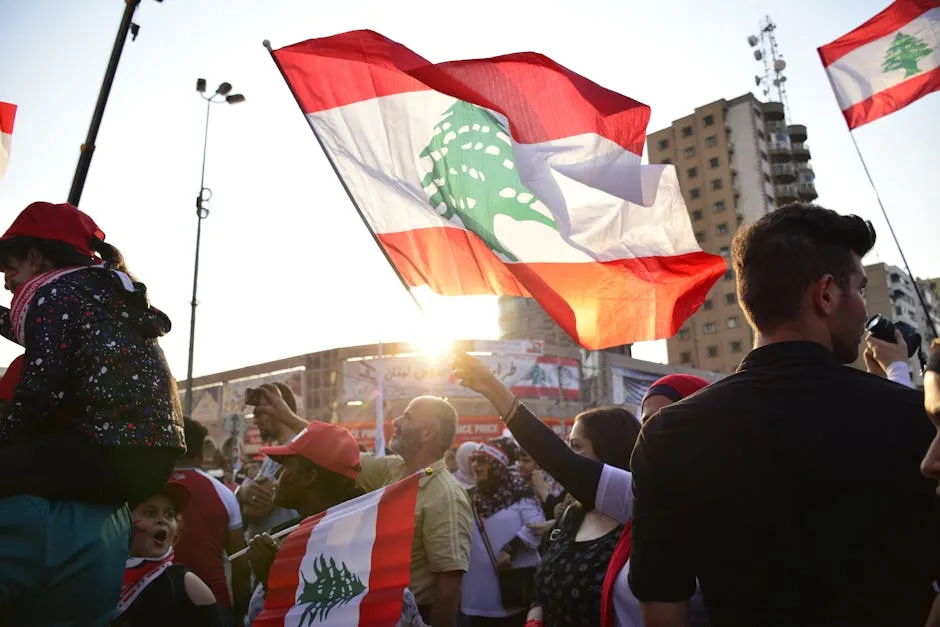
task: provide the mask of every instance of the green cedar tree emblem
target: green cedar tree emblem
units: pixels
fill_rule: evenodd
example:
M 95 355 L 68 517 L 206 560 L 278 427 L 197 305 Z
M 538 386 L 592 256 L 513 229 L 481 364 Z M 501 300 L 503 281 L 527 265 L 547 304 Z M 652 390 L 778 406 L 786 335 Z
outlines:
M 445 218 L 459 223 L 476 233 L 491 250 L 509 261 L 519 261 L 499 240 L 495 231 L 496 215 L 505 215 L 518 221 L 538 222 L 558 230 L 554 220 L 532 206 L 539 200 L 522 182 L 515 166 L 510 139 L 499 121 L 486 110 L 458 99 L 442 116 L 434 128 L 432 139 L 418 156 L 431 159 L 432 166 L 422 181 L 424 188 L 429 192 L 429 204 Z
M 300 573 L 304 583 L 303 590 L 297 601 L 298 605 L 308 604 L 300 618 L 300 625 L 311 625 L 315 622 L 321 622 L 326 620 L 331 610 L 338 606 L 345 605 L 363 593 L 366 589 L 359 577 L 350 571 L 344 562 L 337 566 L 335 559 L 330 556 L 329 561 L 322 555 L 312 561 L 315 578 L 313 582 L 308 581 L 303 573 Z
M 899 32 L 890 46 L 882 63 L 882 72 L 890 72 L 903 69 L 905 73 L 904 78 L 908 78 L 923 71 L 918 66 L 919 59 L 932 53 L 931 47 L 922 39 Z

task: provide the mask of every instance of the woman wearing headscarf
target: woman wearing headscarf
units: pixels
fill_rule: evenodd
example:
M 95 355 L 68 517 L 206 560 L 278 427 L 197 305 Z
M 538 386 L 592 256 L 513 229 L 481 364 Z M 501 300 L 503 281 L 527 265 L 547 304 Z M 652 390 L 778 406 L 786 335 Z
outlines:
M 466 490 L 471 489 L 475 484 L 475 479 L 471 465 L 471 458 L 476 452 L 479 444 L 476 442 L 464 442 L 458 448 L 455 455 L 457 466 L 457 471 L 453 474 L 458 483 Z
M 468 617 L 471 627 L 523 627 L 529 599 L 520 600 L 515 606 L 502 595 L 499 580 L 500 573 L 516 569 L 532 569 L 539 564 L 540 558 L 537 550 L 540 540 L 528 525 L 544 522 L 544 516 L 531 488 L 521 477 L 509 470 L 516 458 L 516 451 L 510 440 L 502 438 L 477 445 L 471 460 L 476 485 L 469 492 L 474 519 L 468 570 L 462 585 L 461 612 Z M 531 581 L 520 582 L 520 586 L 530 587 Z
M 642 623 L 639 604 L 628 587 L 626 578 L 629 566 L 630 542 L 630 517 L 632 513 L 632 476 L 629 470 L 589 458 L 574 451 L 523 404 L 478 360 L 468 355 L 458 355 L 453 362 L 455 374 L 465 386 L 481 394 L 489 400 L 521 446 L 580 503 L 588 510 L 592 509 L 626 525 L 613 553 L 603 585 L 601 623 L 603 627 L 640 627 Z M 708 385 L 706 380 L 690 375 L 669 375 L 654 382 L 641 403 L 641 418 L 644 423 L 661 408 L 694 393 Z

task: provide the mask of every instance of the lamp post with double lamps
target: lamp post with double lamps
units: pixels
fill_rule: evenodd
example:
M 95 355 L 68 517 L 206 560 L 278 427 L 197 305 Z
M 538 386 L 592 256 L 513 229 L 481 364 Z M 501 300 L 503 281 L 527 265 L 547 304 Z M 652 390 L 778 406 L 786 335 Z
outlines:
M 241 94 L 232 94 L 232 85 L 226 81 L 219 85 L 214 93 L 206 94 L 206 79 L 198 78 L 196 87 L 197 91 L 206 102 L 206 112 L 200 186 L 200 190 L 196 200 L 197 227 L 195 251 L 189 344 L 185 412 L 187 416 L 191 415 L 193 407 L 193 379 L 194 349 L 198 283 L 202 222 L 209 214 L 208 203 L 212 195 L 211 189 L 205 187 L 205 176 L 209 123 L 211 109 L 213 104 L 237 104 L 245 101 L 245 96 Z

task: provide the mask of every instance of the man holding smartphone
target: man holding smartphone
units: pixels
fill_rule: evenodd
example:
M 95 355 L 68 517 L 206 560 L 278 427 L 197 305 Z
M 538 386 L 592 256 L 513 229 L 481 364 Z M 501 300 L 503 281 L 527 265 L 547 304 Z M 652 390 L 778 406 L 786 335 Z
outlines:
M 266 456 L 254 479 L 246 479 L 236 492 L 246 529 L 246 535 L 249 539 L 261 533 L 269 531 L 277 525 L 297 517 L 297 512 L 274 505 L 272 490 L 280 464 Z M 290 441 L 296 434 L 284 425 L 274 421 L 261 412 L 255 412 L 255 422 L 259 429 L 262 442 L 283 445 Z M 297 412 L 297 403 L 294 395 L 288 385 L 278 382 L 273 384 L 292 412 Z M 248 389 L 246 393 L 246 404 L 254 407 L 263 406 L 265 402 L 263 394 L 257 389 Z

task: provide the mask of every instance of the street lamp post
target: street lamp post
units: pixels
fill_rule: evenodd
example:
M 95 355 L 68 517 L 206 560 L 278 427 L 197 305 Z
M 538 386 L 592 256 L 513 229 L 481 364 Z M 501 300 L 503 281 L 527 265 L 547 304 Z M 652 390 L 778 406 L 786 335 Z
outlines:
M 206 79 L 198 78 L 196 87 L 197 91 L 206 102 L 206 112 L 200 188 L 196 201 L 197 226 L 195 252 L 193 282 L 187 376 L 185 412 L 187 416 L 191 415 L 193 406 L 193 376 L 196 311 L 198 303 L 197 297 L 202 221 L 209 216 L 209 210 L 207 204 L 212 195 L 211 189 L 205 187 L 205 175 L 209 122 L 212 105 L 221 103 L 236 104 L 246 101 L 242 94 L 231 94 L 232 86 L 229 82 L 224 82 L 219 85 L 215 93 L 206 95 Z

